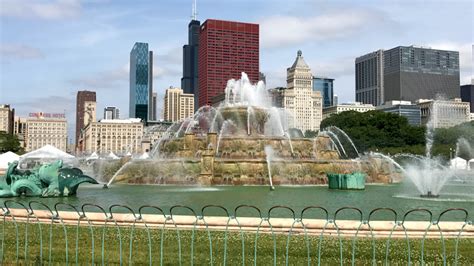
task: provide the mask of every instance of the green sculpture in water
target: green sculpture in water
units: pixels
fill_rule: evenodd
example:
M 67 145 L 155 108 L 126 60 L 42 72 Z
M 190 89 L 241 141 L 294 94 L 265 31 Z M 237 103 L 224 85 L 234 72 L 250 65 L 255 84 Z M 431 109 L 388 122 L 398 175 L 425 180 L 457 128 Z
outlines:
M 96 180 L 86 175 L 78 168 L 63 168 L 63 162 L 59 160 L 52 163 L 44 164 L 39 167 L 32 170 L 28 170 L 22 171 L 17 169 L 18 161 L 9 164 L 6 174 L 0 180 L 0 197 L 12 197 L 24 195 L 29 196 L 54 197 L 63 196 L 67 196 L 76 194 L 77 189 L 80 184 L 86 182 L 94 184 L 99 184 Z

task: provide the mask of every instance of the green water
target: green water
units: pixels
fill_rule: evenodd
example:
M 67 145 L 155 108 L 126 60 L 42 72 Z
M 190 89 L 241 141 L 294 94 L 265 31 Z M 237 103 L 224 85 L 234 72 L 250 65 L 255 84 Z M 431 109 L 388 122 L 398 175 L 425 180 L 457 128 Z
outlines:
M 234 215 L 234 209 L 240 205 L 251 205 L 261 209 L 261 217 L 269 217 L 268 211 L 273 206 L 281 205 L 291 207 L 295 212 L 296 217 L 300 216 L 303 209 L 309 206 L 322 206 L 328 210 L 330 219 L 334 218 L 336 210 L 343 207 L 352 207 L 359 208 L 363 213 L 362 220 L 367 220 L 370 211 L 376 208 L 387 207 L 394 209 L 398 215 L 398 220 L 402 219 L 406 211 L 417 208 L 425 208 L 431 210 L 434 221 L 441 212 L 449 208 L 464 208 L 469 212 L 471 221 L 474 214 L 474 183 L 457 183 L 451 182 L 442 189 L 440 198 L 434 199 L 423 199 L 418 197 L 418 193 L 411 184 L 373 185 L 367 185 L 365 190 L 355 191 L 330 190 L 325 186 L 277 186 L 275 191 L 270 191 L 268 186 L 221 186 L 207 187 L 140 185 L 114 184 L 108 189 L 104 189 L 99 185 L 81 185 L 76 196 L 61 198 L 12 198 L 8 206 L 13 207 L 19 207 L 15 202 L 26 204 L 34 200 L 52 207 L 59 202 L 79 207 L 86 203 L 96 204 L 101 206 L 108 211 L 109 207 L 115 204 L 125 205 L 137 212 L 141 205 L 150 205 L 160 207 L 166 214 L 170 214 L 170 208 L 175 205 L 183 205 L 192 208 L 197 215 L 201 215 L 202 208 L 207 205 L 220 205 L 227 209 L 230 215 Z M 353 210 L 345 210 L 338 214 L 337 219 L 360 219 L 360 214 Z M 259 216 L 258 211 L 245 206 L 238 211 L 237 216 Z M 271 217 L 292 217 L 292 212 L 281 208 L 271 211 Z M 226 215 L 225 211 L 217 208 L 206 208 L 203 215 Z M 409 215 L 407 219 L 412 220 L 429 219 L 429 215 L 422 212 L 417 212 Z M 388 212 L 380 212 L 371 219 L 393 219 L 393 215 Z M 313 210 L 307 213 L 308 218 L 323 218 L 325 214 Z M 446 216 L 445 220 L 459 220 L 462 216 L 460 212 Z M 173 208 L 173 214 L 192 214 L 183 208 Z M 113 212 L 128 212 L 123 208 L 114 208 Z M 98 211 L 98 209 L 88 206 L 85 211 Z M 152 213 L 158 212 L 148 208 L 143 212 Z M 60 206 L 59 210 L 66 210 L 66 206 Z M 34 208 L 40 208 L 39 204 L 35 204 Z

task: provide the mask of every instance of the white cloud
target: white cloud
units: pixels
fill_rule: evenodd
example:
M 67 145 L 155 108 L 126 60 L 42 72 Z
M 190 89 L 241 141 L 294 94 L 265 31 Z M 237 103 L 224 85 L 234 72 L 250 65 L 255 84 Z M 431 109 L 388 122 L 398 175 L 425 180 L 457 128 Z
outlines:
M 1 44 L 0 49 L 0 55 L 2 58 L 9 59 L 32 59 L 43 58 L 44 54 L 38 49 L 27 45 L 19 44 Z
M 313 17 L 279 16 L 270 17 L 260 21 L 261 43 L 263 48 L 269 48 L 287 46 L 310 41 L 324 41 L 348 37 L 363 30 L 368 26 L 373 26 L 375 22 L 380 23 L 387 21 L 380 12 L 373 12 L 366 10 L 356 10 L 340 10 Z
M 129 78 L 129 65 L 125 63 L 122 67 L 114 68 L 116 69 L 109 70 L 94 74 L 90 76 L 71 80 L 69 82 L 75 86 L 93 90 L 100 89 L 106 89 L 115 88 L 120 85 L 126 85 Z
M 80 14 L 81 10 L 81 5 L 79 0 L 58 0 L 48 3 L 32 0 L 3 0 L 1 4 L 0 13 L 1 16 L 25 18 L 33 18 L 48 19 L 52 20 L 55 19 L 72 18 L 76 17 Z
M 118 30 L 115 28 L 111 26 L 107 25 L 95 25 L 93 30 L 85 33 L 80 36 L 79 39 L 80 43 L 85 46 L 92 46 L 104 41 L 109 40 L 116 37 L 120 34 Z

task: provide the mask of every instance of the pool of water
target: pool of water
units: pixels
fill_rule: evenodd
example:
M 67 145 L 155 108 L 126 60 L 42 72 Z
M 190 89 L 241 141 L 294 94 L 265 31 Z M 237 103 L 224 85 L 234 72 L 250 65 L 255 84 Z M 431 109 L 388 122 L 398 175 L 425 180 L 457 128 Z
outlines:
M 397 211 L 399 221 L 408 210 L 419 208 L 429 209 L 433 214 L 435 220 L 441 212 L 449 208 L 464 208 L 469 212 L 471 221 L 474 213 L 474 182 L 465 183 L 457 182 L 450 182 L 442 189 L 440 197 L 435 199 L 420 198 L 413 184 L 407 183 L 384 185 L 367 185 L 364 191 L 355 191 L 330 190 L 325 186 L 278 186 L 274 191 L 270 191 L 268 186 L 218 186 L 208 187 L 113 184 L 109 189 L 103 189 L 101 185 L 84 184 L 80 187 L 76 196 L 60 198 L 37 198 L 25 197 L 8 199 L 28 205 L 30 201 L 38 201 L 52 207 L 59 202 L 72 205 L 77 207 L 87 203 L 100 205 L 107 210 L 112 205 L 117 204 L 129 206 L 135 213 L 142 205 L 151 205 L 159 207 L 168 214 L 172 206 L 179 205 L 187 206 L 193 209 L 197 215 L 201 215 L 202 208 L 207 205 L 219 205 L 227 209 L 230 215 L 234 215 L 235 208 L 240 205 L 249 205 L 257 207 L 263 217 L 269 217 L 268 212 L 272 206 L 287 206 L 294 210 L 296 217 L 300 216 L 302 210 L 309 206 L 322 206 L 328 210 L 330 220 L 334 217 L 336 210 L 343 207 L 352 207 L 360 209 L 363 213 L 362 219 L 366 221 L 371 210 L 378 208 L 387 207 Z M 345 210 L 338 214 L 337 219 L 360 219 L 360 214 L 355 210 Z M 237 216 L 259 216 L 258 211 L 249 207 L 243 207 L 238 210 Z M 271 210 L 271 217 L 292 217 L 291 211 L 281 208 Z M 429 220 L 429 215 L 424 212 L 416 212 L 409 215 L 406 219 L 413 220 Z M 217 208 L 208 208 L 204 210 L 204 215 L 226 215 L 225 211 Z M 371 219 L 393 219 L 393 214 L 386 211 L 375 214 Z M 306 212 L 308 218 L 324 218 L 323 212 L 314 210 Z M 445 220 L 459 220 L 463 216 L 459 211 L 446 216 Z M 182 208 L 173 208 L 173 214 L 188 214 L 192 213 Z M 127 212 L 125 208 L 115 208 L 113 212 Z M 147 208 L 143 212 L 156 213 L 153 209 Z M 97 211 L 97 209 L 90 207 L 86 211 Z M 9 206 L 14 207 L 17 203 L 9 202 Z M 66 209 L 63 205 L 60 209 Z

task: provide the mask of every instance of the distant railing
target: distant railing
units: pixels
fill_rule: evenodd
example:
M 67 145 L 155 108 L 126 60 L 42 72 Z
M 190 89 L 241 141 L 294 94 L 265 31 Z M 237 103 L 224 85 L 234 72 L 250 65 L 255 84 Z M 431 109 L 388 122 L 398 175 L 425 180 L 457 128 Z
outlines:
M 42 202 L 32 201 L 27 205 L 7 199 L 1 209 L 2 225 L 0 257 L 2 263 L 11 264 L 134 264 L 232 264 L 274 264 L 298 264 L 403 264 L 469 264 L 474 262 L 474 229 L 466 209 L 446 209 L 435 217 L 429 209 L 413 209 L 400 215 L 392 208 L 380 208 L 372 210 L 365 215 L 360 209 L 351 207 L 340 208 L 331 214 L 322 206 L 308 206 L 298 213 L 286 206 L 275 206 L 264 212 L 255 206 L 241 205 L 230 211 L 222 206 L 208 205 L 198 211 L 186 206 L 177 205 L 165 210 L 157 206 L 142 206 L 135 210 L 125 205 L 112 205 L 107 210 L 96 204 L 85 204 L 80 207 L 58 202 L 52 209 Z M 414 214 L 423 214 L 428 218 L 421 221 L 410 221 L 409 217 Z M 387 221 L 376 220 L 381 213 L 394 219 Z M 344 214 L 350 213 L 357 219 L 343 220 Z M 244 211 L 253 213 L 252 217 L 240 215 Z

